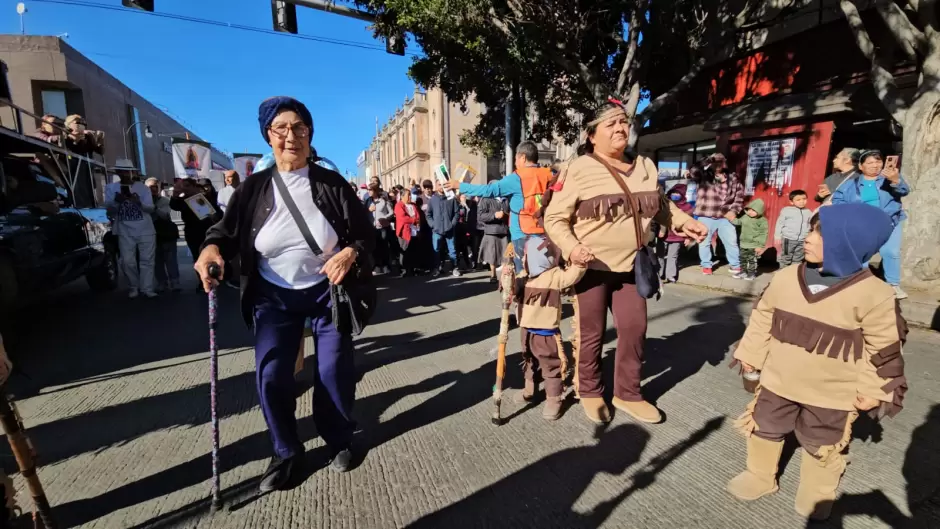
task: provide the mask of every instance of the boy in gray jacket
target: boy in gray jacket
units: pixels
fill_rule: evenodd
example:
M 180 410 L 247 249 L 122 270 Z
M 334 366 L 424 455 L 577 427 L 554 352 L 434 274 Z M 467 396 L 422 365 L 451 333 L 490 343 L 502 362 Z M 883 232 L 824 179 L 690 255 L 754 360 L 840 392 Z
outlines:
M 782 267 L 803 262 L 804 256 L 804 241 L 809 232 L 809 222 L 813 214 L 806 206 L 808 199 L 807 193 L 802 190 L 792 190 L 789 195 L 790 205 L 782 209 L 777 220 L 774 235 L 774 243 L 780 252 L 778 261 Z

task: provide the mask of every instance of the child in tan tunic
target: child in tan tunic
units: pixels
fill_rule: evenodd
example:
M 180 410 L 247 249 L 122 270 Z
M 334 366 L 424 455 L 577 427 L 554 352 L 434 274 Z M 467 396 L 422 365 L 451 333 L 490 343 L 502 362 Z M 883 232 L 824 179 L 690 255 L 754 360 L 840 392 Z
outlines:
M 533 398 L 536 386 L 536 371 L 540 369 L 546 395 L 543 417 L 549 421 L 560 418 L 564 379 L 567 363 L 561 340 L 559 328 L 562 313 L 561 306 L 562 291 L 574 286 L 585 274 L 587 268 L 571 265 L 566 269 L 558 268 L 558 251 L 546 238 L 532 235 L 526 242 L 523 261 L 525 273 L 517 280 L 516 293 L 521 313 L 520 322 L 524 350 L 526 387 L 523 393 L 523 399 L 528 400 Z
M 760 384 L 755 397 L 736 424 L 747 436 L 747 469 L 728 483 L 728 491 L 738 499 L 749 501 L 777 491 L 776 475 L 785 437 L 793 431 L 802 448 L 800 482 L 794 507 L 800 515 L 816 520 L 828 518 L 846 464 L 842 453 L 850 441 L 852 424 L 860 412 L 869 412 L 877 418 L 898 414 L 907 388 L 900 349 L 908 331 L 898 309 L 892 287 L 873 276 L 865 264 L 891 236 L 892 222 L 881 210 L 864 204 L 847 204 L 822 208 L 812 222 L 812 230 L 805 242 L 805 263 L 779 270 L 756 304 L 745 333 L 733 356 L 746 372 L 760 371 Z

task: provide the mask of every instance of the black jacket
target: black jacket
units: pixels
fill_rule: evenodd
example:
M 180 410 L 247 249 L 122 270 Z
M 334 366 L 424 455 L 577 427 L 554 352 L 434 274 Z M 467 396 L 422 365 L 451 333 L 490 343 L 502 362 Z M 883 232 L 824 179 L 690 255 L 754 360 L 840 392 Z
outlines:
M 253 289 L 260 277 L 254 240 L 273 209 L 274 201 L 272 176 L 274 168 L 270 168 L 250 175 L 235 191 L 222 219 L 208 230 L 203 248 L 211 244 L 217 245 L 224 260 L 229 261 L 236 256 L 241 256 L 241 308 L 245 322 L 250 326 L 253 322 L 252 311 Z M 374 245 L 375 232 L 369 213 L 347 181 L 338 173 L 311 163 L 309 175 L 314 202 L 337 234 L 340 248 L 352 247 L 357 251 L 359 270 L 371 273 L 372 267 L 371 256 Z M 352 269 L 346 278 L 352 277 Z
M 510 212 L 508 202 L 493 198 L 483 198 L 479 204 L 478 213 L 480 221 L 483 225 L 484 234 L 490 235 L 505 236 L 509 234 L 508 220 Z M 495 219 L 495 213 L 501 210 L 504 214 L 501 219 Z

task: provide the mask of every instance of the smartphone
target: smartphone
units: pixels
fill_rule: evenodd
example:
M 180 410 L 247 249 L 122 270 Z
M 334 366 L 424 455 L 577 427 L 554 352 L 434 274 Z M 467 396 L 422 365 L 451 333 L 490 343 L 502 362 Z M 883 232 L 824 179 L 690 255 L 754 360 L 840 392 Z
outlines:
M 885 168 L 897 168 L 898 166 L 899 156 L 896 155 L 886 156 L 885 163 Z

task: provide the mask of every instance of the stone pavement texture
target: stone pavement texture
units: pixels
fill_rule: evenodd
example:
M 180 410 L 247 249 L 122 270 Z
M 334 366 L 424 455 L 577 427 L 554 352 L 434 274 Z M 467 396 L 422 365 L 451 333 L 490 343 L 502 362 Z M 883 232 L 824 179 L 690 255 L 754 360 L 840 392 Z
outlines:
M 374 324 L 357 341 L 359 446 L 368 450 L 360 466 L 347 475 L 322 470 L 326 455 L 311 422 L 310 391 L 298 399 L 298 413 L 312 474 L 296 488 L 255 499 L 250 493 L 266 464 L 270 449 L 255 394 L 250 335 L 238 319 L 235 290 L 221 290 L 220 392 L 222 484 L 233 510 L 208 515 L 210 447 L 206 302 L 190 276 L 187 291 L 153 300 L 127 300 L 118 293 L 97 297 L 79 284 L 49 296 L 42 306 L 23 312 L 16 362 L 23 374 L 10 383 L 43 465 L 39 473 L 62 527 L 331 528 L 461 527 L 484 528 L 804 528 L 792 509 L 800 458 L 787 455 L 779 493 L 749 505 L 731 501 L 723 489 L 727 480 L 744 468 L 744 441 L 730 426 L 749 400 L 736 373 L 727 368 L 728 348 L 743 332 L 749 301 L 687 286 L 672 286 L 660 302 L 651 302 L 644 391 L 668 416 L 663 425 L 639 425 L 620 413 L 606 430 L 591 425 L 575 403 L 557 423 L 544 422 L 538 409 L 503 400 L 504 426 L 490 424 L 499 300 L 483 276 L 461 278 L 382 280 L 381 307 Z M 833 520 L 819 528 L 939 527 L 940 450 L 940 336 L 915 330 L 905 350 L 912 389 L 903 414 L 883 425 L 860 423 L 851 452 L 852 459 Z M 510 340 L 510 388 L 521 388 L 517 333 Z M 607 334 L 605 370 L 611 372 L 613 333 Z M 21 505 L 30 506 L 21 477 L 15 476 Z M 8 471 L 16 467 L 6 451 L 1 460 Z

